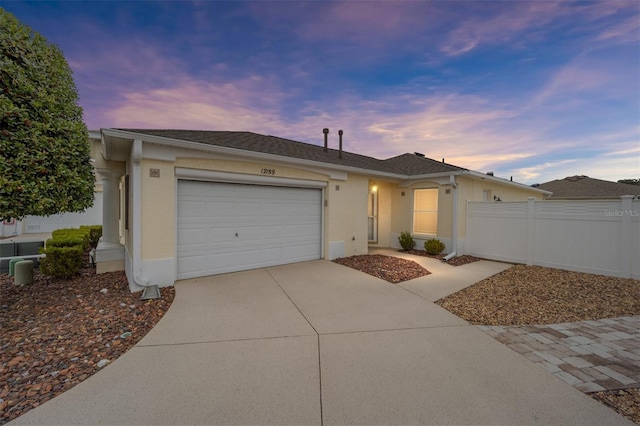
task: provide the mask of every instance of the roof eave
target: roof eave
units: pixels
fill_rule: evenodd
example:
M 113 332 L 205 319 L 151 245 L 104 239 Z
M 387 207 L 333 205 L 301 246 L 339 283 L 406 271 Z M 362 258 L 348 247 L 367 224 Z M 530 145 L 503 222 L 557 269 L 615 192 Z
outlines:
M 182 140 L 116 129 L 110 128 L 106 129 L 101 129 L 103 136 L 134 140 L 138 139 L 148 142 L 160 145 L 178 148 L 196 150 L 213 153 L 246 157 L 254 159 L 275 161 L 287 164 L 298 165 L 303 165 L 313 167 L 318 167 L 331 170 L 364 174 L 377 177 L 382 177 L 395 180 L 402 180 L 408 177 L 404 175 L 337 164 L 311 160 L 247 150 L 220 146 Z
M 552 192 L 535 187 L 534 187 L 509 180 L 478 172 L 470 170 L 465 173 L 472 177 L 484 180 L 488 180 L 494 182 L 507 185 L 515 186 L 522 189 L 526 189 L 535 191 L 540 193 L 544 195 L 550 195 L 554 193 Z

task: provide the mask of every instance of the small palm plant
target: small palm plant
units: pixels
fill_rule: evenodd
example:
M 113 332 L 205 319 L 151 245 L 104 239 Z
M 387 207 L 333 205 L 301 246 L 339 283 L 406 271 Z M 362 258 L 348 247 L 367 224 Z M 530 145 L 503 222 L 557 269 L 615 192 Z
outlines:
M 402 248 L 402 249 L 406 251 L 411 250 L 415 247 L 415 242 L 412 236 L 408 231 L 403 231 L 398 238 L 400 244 Z

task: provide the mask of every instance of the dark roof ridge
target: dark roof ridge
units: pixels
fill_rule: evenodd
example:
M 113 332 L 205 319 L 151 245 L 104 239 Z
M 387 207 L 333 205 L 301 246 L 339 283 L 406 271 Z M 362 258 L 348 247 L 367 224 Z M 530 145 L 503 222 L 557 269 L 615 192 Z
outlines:
M 391 157 L 383 161 L 392 160 L 400 157 L 407 156 L 414 157 L 418 158 L 422 160 L 426 160 L 440 165 L 444 165 L 455 168 L 459 169 L 462 171 L 468 171 L 469 169 L 462 167 L 449 163 L 443 161 L 439 161 L 429 157 L 408 153 L 404 153 L 393 157 Z

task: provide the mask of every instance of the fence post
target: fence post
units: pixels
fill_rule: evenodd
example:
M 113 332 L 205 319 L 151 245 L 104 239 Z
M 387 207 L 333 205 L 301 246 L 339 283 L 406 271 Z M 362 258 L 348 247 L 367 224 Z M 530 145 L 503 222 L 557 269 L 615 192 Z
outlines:
M 622 202 L 622 213 L 620 225 L 621 227 L 621 240 L 620 263 L 620 277 L 625 278 L 630 278 L 632 269 L 632 203 L 633 195 L 626 195 L 621 196 Z
M 535 244 L 534 214 L 535 210 L 535 198 L 529 196 L 527 206 L 527 221 L 526 258 L 526 265 L 533 265 Z

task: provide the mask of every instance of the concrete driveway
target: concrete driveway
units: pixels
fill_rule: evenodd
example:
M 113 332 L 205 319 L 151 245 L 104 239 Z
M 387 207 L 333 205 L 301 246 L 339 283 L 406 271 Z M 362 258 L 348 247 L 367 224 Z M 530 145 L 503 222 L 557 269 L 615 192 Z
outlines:
M 177 282 L 175 303 L 156 327 L 127 353 L 84 382 L 51 401 L 15 420 L 12 424 L 118 424 L 181 425 L 232 424 L 250 425 L 267 424 L 324 425 L 343 424 L 633 424 L 535 365 L 474 327 L 430 301 L 505 269 L 508 265 L 484 261 L 456 268 L 424 258 L 433 274 L 398 286 L 328 261 L 315 261 Z

